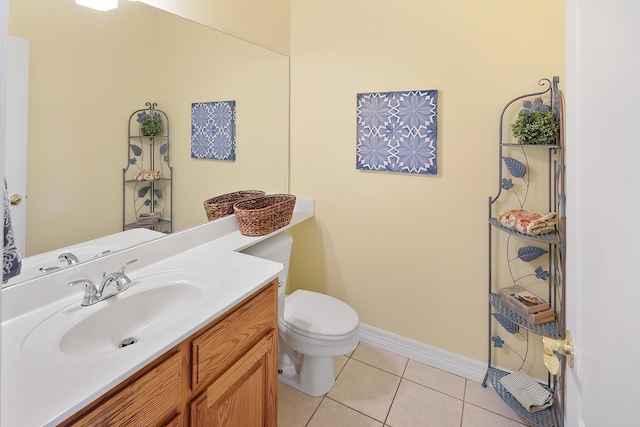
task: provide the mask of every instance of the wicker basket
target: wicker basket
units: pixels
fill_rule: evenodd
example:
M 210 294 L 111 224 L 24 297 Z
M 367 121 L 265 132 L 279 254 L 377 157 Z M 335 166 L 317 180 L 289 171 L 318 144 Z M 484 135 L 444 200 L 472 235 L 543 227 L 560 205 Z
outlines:
M 247 190 L 245 191 L 239 191 L 222 195 L 209 199 L 204 202 L 204 207 L 208 220 L 210 221 L 230 215 L 234 213 L 233 207 L 235 203 L 264 196 L 266 192 L 257 190 Z
M 246 201 L 239 202 L 234 205 L 234 209 L 240 233 L 246 236 L 260 236 L 268 234 L 290 223 L 292 217 L 296 199 L 295 195 L 281 194 L 274 194 Z

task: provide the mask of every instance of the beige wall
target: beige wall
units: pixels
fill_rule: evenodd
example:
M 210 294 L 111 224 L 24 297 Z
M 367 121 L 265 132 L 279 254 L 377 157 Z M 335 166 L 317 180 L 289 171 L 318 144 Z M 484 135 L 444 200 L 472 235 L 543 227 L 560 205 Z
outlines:
M 290 46 L 290 0 L 149 0 L 138 0 L 148 4 L 200 23 L 283 54 L 288 55 Z
M 202 204 L 205 199 L 230 191 L 258 188 L 270 192 L 286 192 L 288 188 L 288 146 L 289 58 L 140 3 L 120 2 L 120 8 L 103 13 L 75 5 L 71 0 L 50 1 L 21 0 L 11 3 L 9 34 L 30 39 L 31 53 L 29 114 L 27 256 L 120 231 L 122 227 L 122 168 L 126 166 L 128 119 L 132 112 L 145 106 L 146 101 L 156 102 L 170 117 L 171 163 L 174 168 L 174 231 L 207 221 Z M 237 150 L 235 162 L 190 159 L 190 109 L 192 102 L 235 100 L 237 112 Z
M 564 75 L 564 3 L 553 0 L 533 2 L 457 0 L 445 2 L 436 0 L 379 2 L 362 0 L 313 2 L 293 0 L 291 15 L 291 190 L 295 195 L 316 199 L 316 217 L 294 229 L 294 249 L 291 274 L 291 288 L 308 288 L 340 298 L 355 308 L 364 323 L 481 361 L 487 357 L 487 199 L 498 191 L 498 121 L 503 106 L 514 97 L 537 89 L 538 78 Z M 438 172 L 437 176 L 356 171 L 356 93 L 415 89 L 438 89 Z

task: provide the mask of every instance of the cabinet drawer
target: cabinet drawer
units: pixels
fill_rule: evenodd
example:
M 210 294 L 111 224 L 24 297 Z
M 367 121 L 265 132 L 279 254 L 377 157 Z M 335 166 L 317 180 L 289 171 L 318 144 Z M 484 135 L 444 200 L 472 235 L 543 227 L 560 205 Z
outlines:
M 199 386 L 203 386 L 221 373 L 224 369 L 263 335 L 271 329 L 277 329 L 277 282 L 275 281 L 269 285 L 226 317 L 197 337 L 192 342 L 192 386 L 195 391 Z
M 181 353 L 176 353 L 136 380 L 119 391 L 111 397 L 100 403 L 100 407 L 90 412 L 71 425 L 75 427 L 84 426 L 135 426 L 146 427 L 155 426 L 177 408 L 181 400 Z

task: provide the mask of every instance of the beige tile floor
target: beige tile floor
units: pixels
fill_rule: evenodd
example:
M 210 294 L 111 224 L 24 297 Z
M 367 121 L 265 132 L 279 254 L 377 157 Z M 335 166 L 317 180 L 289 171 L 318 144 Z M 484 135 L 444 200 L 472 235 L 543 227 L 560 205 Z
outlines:
M 360 343 L 355 351 L 348 355 L 335 358 L 336 384 L 325 396 L 311 397 L 279 382 L 278 427 L 450 427 L 521 427 L 529 425 L 502 402 L 496 393 L 490 388 L 483 388 L 480 384 L 364 343 Z

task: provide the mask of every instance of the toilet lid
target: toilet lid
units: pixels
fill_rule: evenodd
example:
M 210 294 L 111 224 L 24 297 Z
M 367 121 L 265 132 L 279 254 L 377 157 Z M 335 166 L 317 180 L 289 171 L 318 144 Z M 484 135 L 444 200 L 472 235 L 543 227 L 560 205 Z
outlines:
M 337 338 L 351 333 L 358 327 L 359 318 L 356 312 L 347 304 L 330 296 L 305 290 L 298 290 L 286 297 L 283 322 L 286 327 L 302 335 L 309 336 L 321 336 L 327 338 Z

